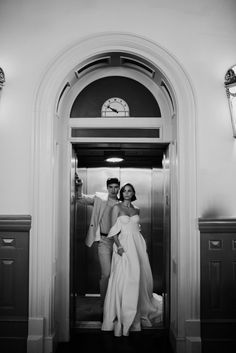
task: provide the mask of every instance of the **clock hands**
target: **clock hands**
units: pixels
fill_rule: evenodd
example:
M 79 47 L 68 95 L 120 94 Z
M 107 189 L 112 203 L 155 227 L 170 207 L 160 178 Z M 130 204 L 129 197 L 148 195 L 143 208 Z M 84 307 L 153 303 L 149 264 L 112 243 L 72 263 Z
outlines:
M 113 108 L 109 105 L 107 105 L 107 109 L 108 108 L 117 113 L 118 113 L 118 110 Z
M 129 115 L 129 109 L 128 105 L 123 99 L 116 97 L 111 97 L 104 102 L 101 108 L 101 116 L 104 117 L 128 117 Z

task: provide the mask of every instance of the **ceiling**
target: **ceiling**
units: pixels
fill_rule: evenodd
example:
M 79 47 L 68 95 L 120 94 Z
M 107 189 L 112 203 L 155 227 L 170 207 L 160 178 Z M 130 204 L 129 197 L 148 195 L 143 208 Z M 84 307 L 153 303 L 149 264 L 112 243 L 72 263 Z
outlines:
M 167 148 L 168 144 L 166 143 L 76 143 L 72 145 L 78 159 L 78 168 L 112 167 L 137 168 L 162 168 L 162 164 L 163 156 Z M 117 156 L 121 153 L 124 161 L 117 163 L 109 163 L 105 161 L 108 155 Z

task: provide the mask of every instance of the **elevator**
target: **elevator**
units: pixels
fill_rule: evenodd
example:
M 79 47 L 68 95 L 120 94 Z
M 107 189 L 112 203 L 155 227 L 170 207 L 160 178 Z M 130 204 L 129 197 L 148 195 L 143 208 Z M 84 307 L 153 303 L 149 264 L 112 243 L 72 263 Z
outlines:
M 92 210 L 92 206 L 81 205 L 76 202 L 74 182 L 76 172 L 83 181 L 83 193 L 92 195 L 98 192 L 106 192 L 106 180 L 110 177 L 118 177 L 122 185 L 127 182 L 132 183 L 136 191 L 137 199 L 134 204 L 140 209 L 140 216 L 141 232 L 146 241 L 148 254 L 153 276 L 153 292 L 162 298 L 163 320 L 159 328 L 168 327 L 169 321 L 169 263 L 170 211 L 170 194 L 169 147 L 168 143 L 74 143 L 72 147 L 71 178 L 71 298 L 71 329 L 99 328 L 101 324 L 102 313 L 100 305 L 99 290 L 100 268 L 97 253 L 97 241 L 90 248 L 85 245 L 85 239 L 88 228 Z M 119 163 L 108 164 L 105 159 L 107 155 L 112 156 L 122 155 L 124 160 Z

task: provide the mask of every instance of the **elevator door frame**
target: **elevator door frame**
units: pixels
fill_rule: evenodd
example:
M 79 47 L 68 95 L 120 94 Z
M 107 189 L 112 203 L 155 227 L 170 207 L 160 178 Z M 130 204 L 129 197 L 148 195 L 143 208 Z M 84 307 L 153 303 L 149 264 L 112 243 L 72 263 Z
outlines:
M 170 190 L 170 172 L 168 175 L 168 196 L 166 193 L 166 184 L 164 187 L 164 194 L 163 198 L 165 203 L 164 208 L 166 211 L 168 208 L 168 230 L 166 234 L 164 214 L 163 215 L 163 238 L 167 233 L 167 237 L 163 241 L 163 257 L 165 258 L 163 261 L 165 274 L 163 278 L 163 286 L 165 290 L 163 294 L 163 303 L 164 307 L 163 312 L 163 324 L 160 329 L 169 329 L 170 321 L 170 255 L 170 243 L 171 233 L 170 228 L 171 222 L 170 203 L 171 205 Z M 74 249 L 73 245 L 74 237 L 72 229 L 70 231 L 70 333 L 73 334 L 78 330 L 76 323 L 76 317 L 75 310 L 76 310 L 74 286 Z M 167 143 L 166 144 L 165 152 L 163 148 L 163 154 L 165 157 L 163 160 L 163 169 L 170 171 L 170 167 L 172 164 L 169 159 L 171 155 L 170 150 L 172 145 Z M 73 145 L 75 145 L 74 140 L 71 144 L 71 160 L 77 159 L 77 156 L 74 155 Z M 92 329 L 97 327 L 90 323 L 89 323 L 83 327 Z M 71 208 L 74 198 L 72 195 L 71 204 Z M 155 142 L 155 144 L 160 144 L 160 142 Z M 69 226 L 72 227 L 71 221 Z M 71 175 L 71 183 L 73 179 Z M 72 185 L 70 189 L 73 189 Z M 75 163 L 77 166 L 77 161 Z

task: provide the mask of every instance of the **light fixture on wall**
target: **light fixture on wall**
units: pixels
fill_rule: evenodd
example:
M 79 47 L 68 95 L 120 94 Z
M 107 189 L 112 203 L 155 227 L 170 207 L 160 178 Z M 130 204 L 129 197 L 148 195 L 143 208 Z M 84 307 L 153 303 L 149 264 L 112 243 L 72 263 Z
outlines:
M 119 163 L 123 161 L 124 161 L 124 153 L 121 151 L 108 151 L 110 152 L 106 152 L 104 153 L 105 159 L 105 161 L 109 163 Z
M 225 84 L 226 92 L 229 104 L 230 111 L 231 117 L 232 126 L 233 130 L 233 135 L 236 139 L 236 65 L 235 65 L 228 70 L 225 76 Z
M 2 88 L 5 82 L 5 75 L 3 70 L 0 66 L 0 90 Z

